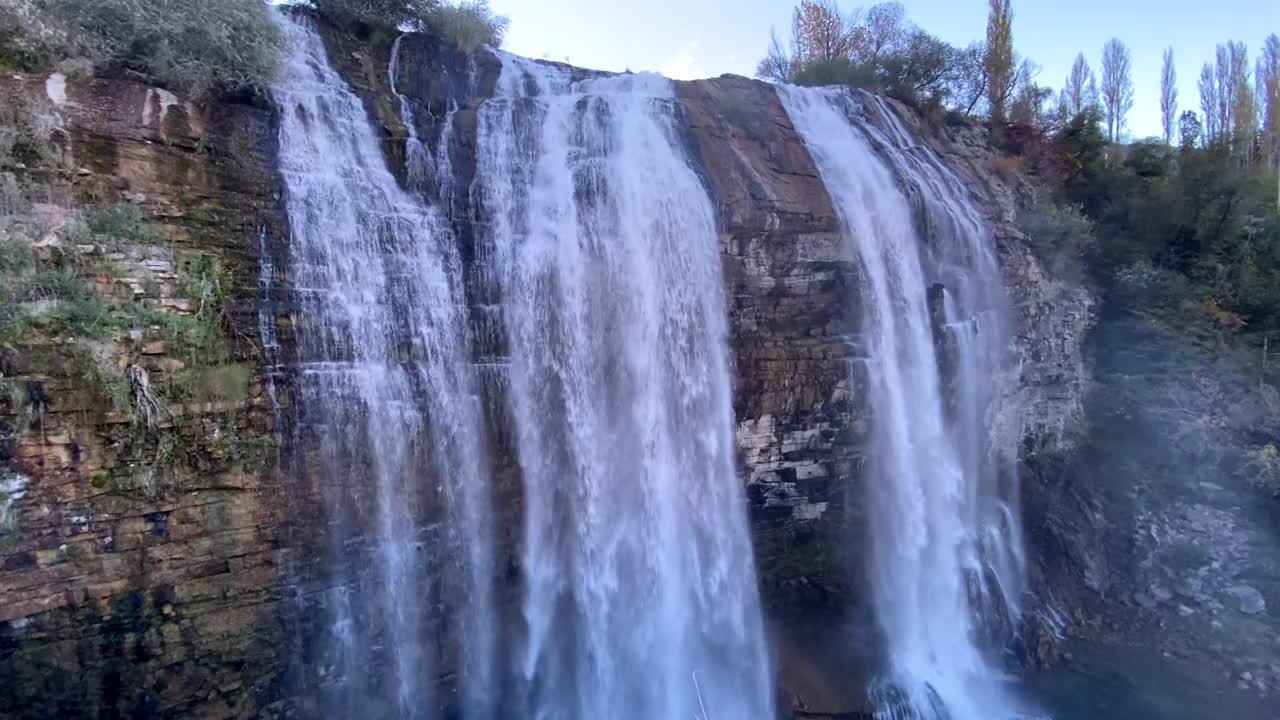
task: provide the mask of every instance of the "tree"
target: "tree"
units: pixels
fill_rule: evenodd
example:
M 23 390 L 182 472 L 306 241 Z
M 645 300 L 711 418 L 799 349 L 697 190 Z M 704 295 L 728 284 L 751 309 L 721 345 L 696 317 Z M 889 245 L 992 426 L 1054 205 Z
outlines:
M 1131 76 L 1131 60 L 1129 50 L 1120 40 L 1114 38 L 1105 43 L 1103 55 L 1101 91 L 1109 138 L 1113 143 L 1118 142 L 1124 128 L 1127 114 L 1132 107 L 1134 91 Z
M 980 104 L 987 95 L 988 78 L 985 68 L 986 49 L 984 44 L 976 41 L 965 48 L 955 50 L 949 67 L 951 71 L 947 80 L 947 92 L 952 110 L 971 116 L 977 112 Z
M 1232 62 L 1230 56 L 1231 49 L 1228 45 L 1217 45 L 1215 57 L 1215 75 L 1217 90 L 1217 121 L 1220 134 L 1229 140 L 1234 126 L 1232 112 L 1235 106 L 1234 97 L 1234 87 L 1231 75 L 1231 68 Z
M 855 13 L 850 22 L 851 49 L 850 58 L 854 63 L 866 65 L 875 65 L 883 61 L 886 55 L 898 53 L 906 43 L 910 41 L 909 35 L 919 31 L 906 22 L 905 10 L 902 5 L 896 2 L 886 2 L 872 6 L 865 14 Z
M 428 15 L 428 21 L 432 28 L 450 40 L 462 50 L 468 54 L 483 44 L 492 47 L 500 47 L 510 22 L 506 16 L 495 14 L 490 8 L 487 0 L 463 0 L 457 4 L 443 5 L 438 7 Z
M 1084 55 L 1080 52 L 1075 59 L 1062 91 L 1062 104 L 1068 117 L 1074 117 L 1097 103 L 1097 94 L 1096 79 Z
M 775 29 L 771 31 L 770 45 L 765 57 L 759 62 L 756 72 L 757 76 L 761 78 L 786 83 L 793 82 L 795 73 L 793 59 L 788 51 L 782 44 Z
M 1259 99 L 1258 104 L 1262 117 L 1263 148 L 1267 157 L 1274 167 L 1280 170 L 1280 37 L 1273 33 L 1266 38 L 1262 52 L 1258 59 L 1255 77 L 1255 82 Z
M 1213 64 L 1205 63 L 1202 67 L 1198 85 L 1201 109 L 1204 120 L 1204 140 L 1206 145 L 1217 141 L 1220 133 L 1219 118 L 1220 106 L 1217 80 Z
M 1039 86 L 1034 80 L 1039 71 L 1039 67 L 1029 61 L 1024 61 L 1020 66 L 1017 89 L 1013 95 L 1010 111 L 1010 119 L 1014 124 L 1027 127 L 1038 128 L 1042 126 L 1044 117 L 1043 109 L 1045 104 L 1053 95 L 1052 88 Z
M 420 27 L 426 24 L 428 16 L 438 5 L 437 0 L 307 0 L 316 10 L 332 19 L 343 22 L 357 22 L 372 25 L 380 25 L 394 28 L 403 26 Z
M 918 101 L 924 100 L 943 101 L 948 90 L 946 81 L 958 51 L 943 41 L 918 28 L 913 28 L 906 35 L 899 50 L 885 54 L 872 67 L 878 67 L 878 82 L 885 92 L 893 96 Z
M 1179 130 L 1180 146 L 1184 149 L 1188 149 L 1196 147 L 1199 143 L 1203 133 L 1203 127 L 1199 119 L 1194 111 L 1188 110 L 1182 113 L 1179 119 Z
M 803 0 L 793 11 L 791 48 L 784 48 L 776 32 L 772 33 L 769 49 L 757 67 L 757 76 L 767 79 L 804 85 L 846 85 L 888 94 L 911 103 L 943 103 L 958 85 L 954 77 L 968 65 L 964 53 L 906 21 L 902 6 L 896 3 L 883 3 L 843 18 L 831 0 Z
M 793 52 L 796 62 L 807 65 L 845 59 L 849 59 L 853 48 L 853 31 L 842 15 L 834 0 L 802 0 L 793 12 Z
M 1199 81 L 1200 103 L 1204 118 L 1206 144 L 1224 143 L 1241 162 L 1248 163 L 1252 155 L 1258 121 L 1256 100 L 1250 77 L 1247 49 L 1243 43 L 1230 41 L 1217 46 L 1214 64 L 1206 63 L 1202 69 Z
M 1010 0 L 989 0 L 990 4 L 986 36 L 987 53 L 985 63 L 988 80 L 987 88 L 991 120 L 994 126 L 1004 122 L 1006 115 L 1006 103 L 1012 90 L 1014 70 L 1014 56 L 1011 27 L 1012 13 Z
M 804 69 L 822 65 L 849 63 L 854 41 L 854 26 L 844 18 L 833 0 L 802 0 L 792 12 L 790 49 L 784 47 L 775 30 L 771 32 L 770 44 L 765 57 L 757 64 L 757 77 L 782 82 L 795 82 Z
M 1172 143 L 1178 104 L 1177 99 L 1176 74 L 1173 56 L 1173 48 L 1169 47 L 1164 51 L 1161 78 L 1161 111 L 1162 127 L 1166 144 Z
M 1233 152 L 1247 163 L 1250 159 L 1257 126 L 1257 114 L 1246 45 L 1241 42 L 1227 42 L 1227 57 L 1228 67 L 1226 75 L 1230 101 L 1231 137 Z

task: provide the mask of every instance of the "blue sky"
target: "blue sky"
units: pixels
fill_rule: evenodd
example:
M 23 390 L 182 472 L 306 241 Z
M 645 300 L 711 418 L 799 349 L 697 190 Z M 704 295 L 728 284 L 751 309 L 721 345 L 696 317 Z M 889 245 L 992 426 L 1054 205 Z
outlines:
M 787 35 L 792 0 L 492 0 L 492 7 L 513 20 L 506 47 L 519 54 L 565 60 L 581 66 L 607 70 L 654 70 L 683 79 L 731 73 L 751 75 L 766 47 L 771 26 Z M 1162 49 L 1173 45 L 1178 74 L 1180 109 L 1199 109 L 1196 82 L 1201 64 L 1212 59 L 1215 44 L 1231 39 L 1245 42 L 1254 58 L 1268 32 L 1280 33 L 1280 0 L 1164 0 L 1013 0 L 1015 48 L 1043 66 L 1037 82 L 1059 89 L 1077 52 L 1084 52 L 1095 72 L 1099 72 L 1102 46 L 1113 35 L 1126 43 L 1133 53 L 1135 104 L 1129 120 L 1129 131 L 1135 138 L 1159 134 L 1159 78 Z M 951 43 L 965 44 L 985 33 L 986 0 L 902 0 L 910 20 Z M 848 10 L 860 4 L 843 0 L 840 5 Z

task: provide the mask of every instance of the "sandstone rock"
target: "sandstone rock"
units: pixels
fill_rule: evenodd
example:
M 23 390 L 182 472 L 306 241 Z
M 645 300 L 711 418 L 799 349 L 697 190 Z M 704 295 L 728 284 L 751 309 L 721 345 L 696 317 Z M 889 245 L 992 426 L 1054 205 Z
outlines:
M 0 718 L 203 717 L 211 720 L 255 716 L 253 700 L 262 680 L 278 672 L 284 630 L 277 617 L 279 568 L 268 555 L 286 503 L 279 480 L 264 474 L 249 480 L 199 445 L 209 440 L 201 418 L 178 418 L 167 432 L 182 437 L 201 464 L 198 499 L 163 487 L 151 497 L 121 484 L 134 463 L 154 464 L 157 447 L 136 442 L 142 431 L 102 408 L 104 402 L 81 381 L 68 382 L 67 358 L 58 345 L 0 351 L 0 373 L 19 367 L 34 382 L 45 409 L 40 431 L 19 438 L 10 457 L 0 450 Z M 146 100 L 157 98 L 146 87 L 122 80 L 19 78 L 0 76 L 0 107 L 45 97 L 50 87 L 68 100 L 57 108 L 73 173 L 32 173 L 54 184 L 49 197 L 90 197 L 107 204 L 133 198 L 153 217 L 166 205 L 187 210 L 160 223 L 183 252 L 195 248 L 221 258 L 228 272 L 228 292 L 257 287 L 258 232 L 265 227 L 276 237 L 283 236 L 272 145 L 276 133 L 269 108 L 235 103 L 215 104 L 198 111 L 208 119 L 203 145 L 149 142 L 141 126 Z M 142 276 L 172 274 L 172 266 L 144 266 L 134 259 L 156 257 L 152 249 L 129 247 L 108 254 L 95 244 L 68 245 L 64 234 L 70 219 L 66 206 L 37 204 L 34 208 L 45 255 L 61 250 L 98 257 Z M 172 588 L 205 573 L 212 562 L 228 569 L 220 577 L 224 592 L 197 603 L 180 603 Z M 240 436 L 269 435 L 270 422 L 255 426 L 246 409 L 234 406 L 209 420 L 233 425 Z M 233 312 L 228 318 L 233 334 L 254 337 L 257 321 Z M 203 635 L 175 622 L 216 615 L 218 631 Z M 184 114 L 171 110 L 165 124 L 175 128 L 197 109 L 187 105 Z M 198 688 L 226 688 L 204 701 Z M 234 358 L 254 368 L 255 354 Z M 160 677 L 173 679 L 163 688 L 154 681 Z M 104 293 L 116 283 L 100 280 Z M 234 474 L 223 489 L 220 476 Z M 141 343 L 141 331 L 129 339 Z
M 49 233 L 44 235 L 32 245 L 36 258 L 42 261 L 51 261 L 61 257 L 63 252 L 61 239 L 55 233 Z
M 164 308 L 173 310 L 181 314 L 191 314 L 195 309 L 195 304 L 190 300 L 186 298 L 176 298 L 170 297 L 161 299 L 160 304 Z

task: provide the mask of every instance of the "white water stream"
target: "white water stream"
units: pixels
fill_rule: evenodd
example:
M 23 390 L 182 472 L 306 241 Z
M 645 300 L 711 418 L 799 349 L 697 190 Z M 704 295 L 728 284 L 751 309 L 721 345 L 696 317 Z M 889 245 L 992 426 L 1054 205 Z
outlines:
M 345 706 L 332 708 L 335 717 L 374 714 L 385 697 L 400 718 L 429 717 L 434 711 L 430 625 L 433 595 L 457 608 L 462 618 L 463 707 L 469 719 L 488 717 L 493 704 L 494 624 L 491 594 L 493 536 L 489 469 L 482 443 L 483 425 L 466 330 L 460 263 L 451 230 L 435 210 L 404 191 L 389 170 L 363 105 L 328 62 L 322 40 L 305 20 L 280 18 L 291 51 L 273 90 L 281 115 L 280 160 L 291 232 L 288 276 L 295 307 L 301 368 L 297 400 L 319 435 L 321 483 L 327 500 L 334 567 L 346 575 L 335 579 L 322 673 Z M 352 540 L 369 536 L 374 567 L 348 557 Z M 389 655 L 392 676 L 370 672 L 375 654 Z
M 879 711 L 887 716 L 980 720 L 1011 718 L 1024 711 L 1011 694 L 984 638 L 991 626 L 1016 627 L 1025 571 L 1018 515 L 1016 476 L 990 440 L 1008 349 L 1007 304 L 990 234 L 962 183 L 926 148 L 915 142 L 888 104 L 873 96 L 836 89 L 782 87 L 778 93 L 824 180 L 861 273 L 861 332 L 868 348 L 867 366 L 873 430 L 867 500 L 871 525 L 870 582 L 874 608 L 887 650 L 888 673 Z M 930 308 L 931 288 L 942 306 Z
M 492 280 L 500 285 L 511 356 L 510 401 L 515 418 L 525 493 L 523 612 L 527 633 L 516 671 L 527 695 L 528 718 L 563 720 L 628 720 L 771 717 L 773 702 L 742 489 L 735 474 L 725 303 L 712 205 L 675 132 L 672 83 L 658 76 L 637 74 L 574 80 L 565 68 L 500 54 L 503 65 L 497 96 L 480 106 L 476 192 L 487 220 Z

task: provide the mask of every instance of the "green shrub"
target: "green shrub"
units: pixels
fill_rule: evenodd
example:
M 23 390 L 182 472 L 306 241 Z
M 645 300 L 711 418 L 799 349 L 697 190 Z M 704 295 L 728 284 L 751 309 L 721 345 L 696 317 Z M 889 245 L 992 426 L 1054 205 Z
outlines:
M 191 364 L 215 364 L 221 362 L 228 354 L 225 333 L 221 323 L 221 316 L 212 310 L 198 315 L 181 315 L 150 307 L 140 307 L 135 315 L 137 326 L 144 328 L 157 328 L 166 344 L 166 353 Z
M 110 336 L 118 327 L 111 305 L 95 297 L 85 299 L 61 300 L 54 302 L 46 308 L 31 314 L 28 319 L 28 324 L 51 336 L 93 339 L 100 339 Z
M 0 234 L 0 279 L 0 298 L 12 301 L 13 294 L 16 290 L 13 278 L 28 272 L 34 267 L 34 255 L 30 242 L 24 239 L 6 234 Z
M 1280 498 L 1280 452 L 1273 443 L 1261 447 L 1255 448 L 1246 454 L 1240 469 L 1241 473 L 1254 488 L 1273 498 Z
M 44 166 L 52 163 L 55 159 L 55 148 L 52 141 L 59 123 L 49 108 L 29 102 L 0 103 L 0 168 L 12 167 L 20 163 Z
M 1031 246 L 1045 263 L 1051 273 L 1060 278 L 1078 280 L 1083 276 L 1086 259 L 1095 251 L 1096 243 L 1092 224 L 1079 206 L 1061 206 L 1042 200 L 1020 212 L 1019 223 Z
M 28 205 L 26 196 L 15 175 L 11 173 L 0 172 L 0 228 L 3 228 L 7 219 L 26 212 Z M 0 263 L 4 263 L 5 259 L 0 259 Z
M 471 52 L 482 45 L 497 47 L 501 45 L 510 20 L 504 16 L 496 15 L 490 8 L 487 0 L 464 0 L 458 4 L 441 6 L 429 15 L 429 25 L 465 52 Z
M 99 239 L 104 238 L 114 241 L 120 241 L 143 245 L 159 243 L 162 239 L 160 232 L 148 219 L 141 209 L 129 203 L 120 203 L 112 205 L 98 206 L 94 205 L 84 208 L 82 214 L 85 226 L 89 233 Z
M 0 342 L 13 342 L 30 327 L 52 336 L 67 336 L 87 338 L 100 338 L 106 336 L 118 325 L 111 305 L 96 295 L 81 273 L 81 269 L 72 264 L 36 265 L 30 248 L 21 241 L 12 239 L 0 245 L 0 252 L 6 256 L 0 268 Z
M 177 372 L 171 380 L 169 392 L 173 399 L 185 402 L 204 402 L 217 401 L 242 402 L 248 398 L 252 372 L 249 366 L 241 364 L 224 364 L 226 365 L 202 366 L 184 369 Z
M 267 4 L 259 0 L 15 0 L 0 0 L 0 21 L 7 19 L 7 30 L 0 33 L 0 59 L 22 70 L 47 70 L 64 58 L 86 58 L 98 66 L 117 67 L 139 73 L 149 80 L 192 98 L 209 93 L 266 87 L 273 74 L 284 43 Z
M 4 435 L 18 435 L 28 432 L 38 418 L 41 410 L 32 403 L 27 381 L 0 377 L 0 419 L 0 438 Z
M 44 3 L 37 0 L 0 0 L 0 68 L 19 70 L 39 70 L 52 65 L 63 53 L 68 41 L 68 28 L 56 19 L 49 16 Z
M 857 64 L 844 58 L 811 63 L 804 66 L 795 74 L 794 83 L 805 86 L 827 86 L 842 85 L 857 88 L 872 89 L 878 86 L 875 68 L 865 65 Z
M 309 4 L 323 15 L 340 22 L 358 22 L 371 25 L 418 28 L 427 22 L 427 18 L 437 6 L 437 0 L 310 0 Z
M 1114 290 L 1114 298 L 1132 306 L 1140 306 L 1156 309 L 1176 309 L 1194 297 L 1193 288 L 1186 276 L 1174 270 L 1157 266 L 1146 260 L 1142 260 L 1116 270 L 1113 276 Z

